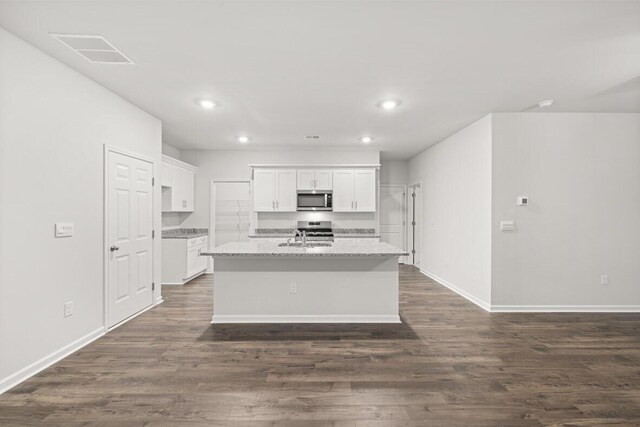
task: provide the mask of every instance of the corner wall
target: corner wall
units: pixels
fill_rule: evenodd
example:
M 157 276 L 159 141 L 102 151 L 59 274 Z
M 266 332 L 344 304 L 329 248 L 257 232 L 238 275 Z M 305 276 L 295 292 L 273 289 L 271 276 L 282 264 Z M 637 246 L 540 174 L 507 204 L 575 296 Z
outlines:
M 488 310 L 491 302 L 491 116 L 486 116 L 409 160 L 409 182 L 422 181 L 422 240 L 421 271 Z
M 155 159 L 158 168 L 161 155 L 161 122 L 143 111 L 4 30 L 0 29 L 0 392 L 31 375 L 56 360 L 102 334 L 104 330 L 103 261 L 103 146 L 107 144 Z M 54 238 L 55 222 L 73 222 L 76 228 L 72 237 Z M 160 187 L 156 185 L 154 222 L 156 230 L 160 228 Z M 155 240 L 154 276 L 160 278 L 160 239 Z M 74 301 L 74 315 L 64 318 L 64 304 L 68 301 Z M 153 298 L 161 294 L 158 285 Z
M 493 167 L 492 298 L 493 310 L 571 311 L 576 310 L 597 311 L 640 310 L 640 114 L 560 113 L 509 113 L 493 115 Z M 499 229 L 499 220 L 515 220 L 515 231 L 502 233 Z M 529 196 L 529 205 L 525 207 L 516 205 L 517 196 Z M 609 285 L 601 285 L 601 275 L 608 275 Z

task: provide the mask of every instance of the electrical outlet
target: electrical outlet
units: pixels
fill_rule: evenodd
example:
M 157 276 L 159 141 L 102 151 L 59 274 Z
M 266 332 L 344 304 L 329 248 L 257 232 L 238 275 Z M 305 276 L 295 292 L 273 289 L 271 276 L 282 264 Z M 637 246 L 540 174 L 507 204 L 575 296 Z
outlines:
M 67 317 L 73 315 L 74 305 L 73 306 L 73 301 L 69 301 L 64 304 L 64 316 Z
M 609 280 L 608 275 L 601 275 L 601 285 L 605 285 L 605 286 L 609 284 Z
M 290 294 L 294 294 L 297 293 L 297 284 L 293 282 L 291 284 L 290 282 L 289 292 Z

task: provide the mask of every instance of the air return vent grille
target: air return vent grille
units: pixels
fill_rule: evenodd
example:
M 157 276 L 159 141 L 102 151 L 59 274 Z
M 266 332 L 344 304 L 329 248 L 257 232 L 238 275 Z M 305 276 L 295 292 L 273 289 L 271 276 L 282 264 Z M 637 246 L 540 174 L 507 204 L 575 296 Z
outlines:
M 51 34 L 51 36 L 58 40 L 66 46 L 74 51 L 90 62 L 94 63 L 111 64 L 134 64 L 131 60 L 120 51 L 116 47 L 103 37 L 98 35 L 82 35 L 60 34 Z

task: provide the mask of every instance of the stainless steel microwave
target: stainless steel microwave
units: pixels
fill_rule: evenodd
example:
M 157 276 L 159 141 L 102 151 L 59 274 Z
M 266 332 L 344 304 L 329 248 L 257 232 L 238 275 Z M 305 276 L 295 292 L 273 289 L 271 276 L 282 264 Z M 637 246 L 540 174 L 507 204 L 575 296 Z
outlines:
M 305 190 L 306 191 L 299 190 L 297 193 L 297 211 L 333 211 L 332 200 L 332 191 L 327 191 Z

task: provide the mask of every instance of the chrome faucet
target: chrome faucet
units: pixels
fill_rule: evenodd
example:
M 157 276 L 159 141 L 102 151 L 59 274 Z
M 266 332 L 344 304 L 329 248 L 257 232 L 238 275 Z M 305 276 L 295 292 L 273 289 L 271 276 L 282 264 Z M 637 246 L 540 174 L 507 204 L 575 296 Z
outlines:
M 295 230 L 294 241 L 296 241 L 298 237 L 298 236 L 302 237 L 302 234 L 299 229 L 297 229 Z

